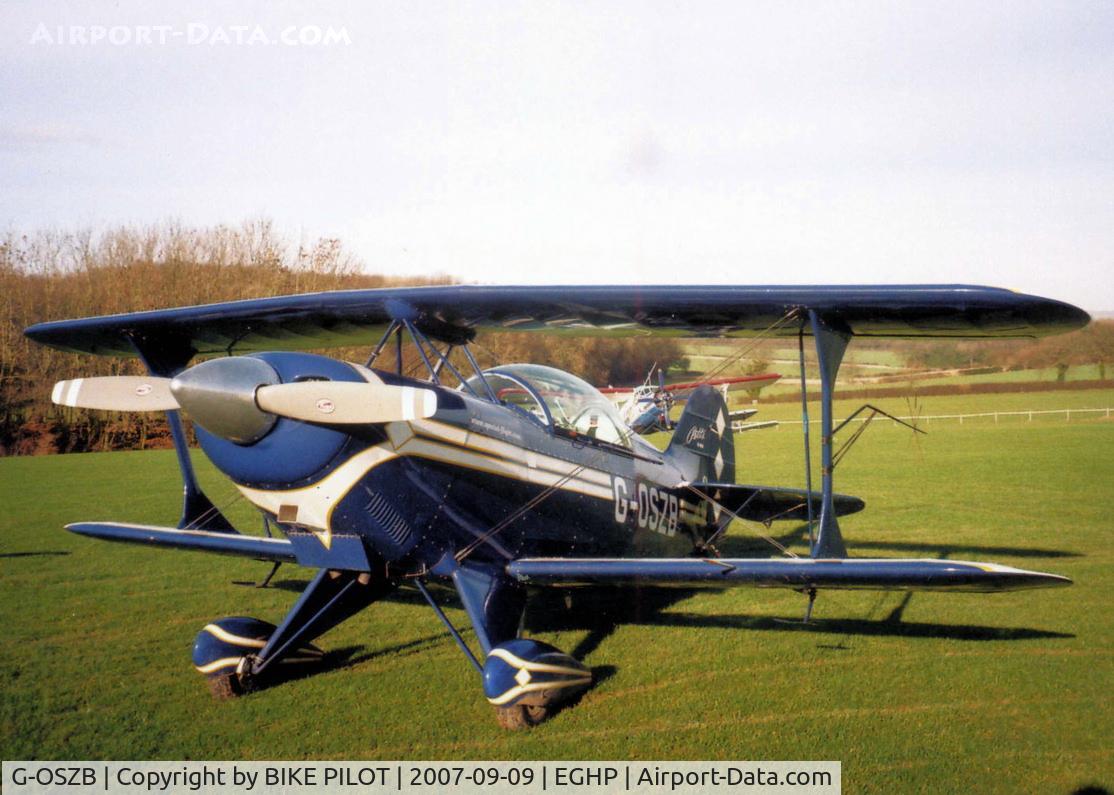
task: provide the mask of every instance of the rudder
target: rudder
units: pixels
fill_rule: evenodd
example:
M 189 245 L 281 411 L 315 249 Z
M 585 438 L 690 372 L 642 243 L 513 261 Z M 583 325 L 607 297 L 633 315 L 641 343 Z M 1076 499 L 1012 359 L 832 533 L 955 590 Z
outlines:
M 708 384 L 697 388 L 691 395 L 682 414 L 677 423 L 674 434 L 665 454 L 682 472 L 687 481 L 734 482 L 735 475 L 734 443 L 727 405 L 721 394 Z

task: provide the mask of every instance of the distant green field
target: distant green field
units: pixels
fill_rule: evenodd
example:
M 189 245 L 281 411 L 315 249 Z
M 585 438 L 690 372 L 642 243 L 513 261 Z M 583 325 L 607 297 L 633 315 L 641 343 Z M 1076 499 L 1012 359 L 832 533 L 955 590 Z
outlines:
M 972 375 L 961 375 L 913 380 L 906 379 L 884 382 L 862 382 L 851 380 L 841 380 L 838 384 L 838 389 L 900 389 L 913 393 L 925 387 L 945 385 L 960 388 L 973 384 L 1006 383 L 1022 384 L 1034 382 L 1051 383 L 1057 381 L 1055 369 L 1048 368 Z M 779 366 L 778 370 L 783 377 L 772 385 L 763 389 L 762 394 L 768 396 L 791 393 L 799 394 L 799 371 L 795 366 L 790 370 Z M 1070 369 L 1065 380 L 1069 382 L 1098 379 L 1099 372 L 1097 366 L 1082 366 Z M 813 380 L 818 376 L 809 368 L 808 377 Z M 809 389 L 819 389 L 814 380 Z
M 0 460 L 0 671 L 0 749 L 5 759 L 187 758 L 842 759 L 845 792 L 1069 792 L 1088 783 L 1114 789 L 1113 599 L 1109 581 L 1114 555 L 1114 421 L 1060 419 L 1008 424 L 942 424 L 915 441 L 904 431 L 871 429 L 837 471 L 838 490 L 864 496 L 868 510 L 843 521 L 852 555 L 984 560 L 1069 575 L 1072 588 L 993 595 L 821 593 L 812 625 L 781 622 L 800 618 L 805 602 L 799 594 L 742 589 L 662 598 L 647 591 L 597 596 L 596 608 L 565 611 L 560 599 L 538 599 L 528 611 L 527 632 L 586 659 L 601 681 L 578 705 L 526 734 L 499 730 L 473 673 L 429 609 L 408 591 L 374 606 L 321 639 L 333 654 L 330 670 L 228 703 L 213 703 L 188 659 L 193 637 L 207 621 L 230 614 L 279 620 L 311 572 L 286 566 L 271 589 L 257 590 L 231 584 L 263 575 L 267 567 L 246 561 L 104 543 L 69 535 L 60 526 L 80 518 L 173 522 L 179 490 L 173 454 L 166 451 Z M 738 444 L 740 482 L 801 484 L 800 436 L 787 427 L 742 435 Z M 1110 406 L 1114 391 L 932 398 L 925 413 L 1016 407 L 1062 408 L 1074 401 Z M 750 526 L 737 526 L 721 550 L 726 556 L 766 555 L 771 549 Z M 779 525 L 772 532 L 800 553 L 803 528 Z M 758 418 L 798 418 L 795 404 L 772 404 Z M 230 510 L 245 528 L 255 528 L 251 513 L 241 501 Z M 442 594 L 454 622 L 467 624 L 453 596 Z M 230 487 L 214 485 L 218 503 L 233 496 Z
M 1057 368 L 1032 369 L 926 379 L 912 382 L 917 385 L 988 383 L 1031 382 L 1036 381 L 1057 381 Z M 1068 368 L 1064 380 L 1069 381 L 1092 380 L 1100 378 L 1101 372 L 1098 365 L 1080 365 Z M 898 380 L 897 385 L 902 384 Z
M 872 388 L 913 387 L 991 383 L 1055 382 L 1060 375 L 1055 367 L 917 379 L 896 380 L 879 383 L 861 382 L 857 380 L 901 374 L 907 370 L 907 363 L 898 351 L 850 346 L 840 372 L 840 385 L 850 388 Z M 714 370 L 717 374 L 730 375 L 742 374 L 757 358 L 768 363 L 768 370 L 780 373 L 784 377 L 777 383 L 764 389 L 764 394 L 773 395 L 799 391 L 798 349 L 768 342 L 761 343 L 748 355 L 734 359 L 740 353 L 751 349 L 752 341 L 741 341 L 735 344 L 697 340 L 683 340 L 688 367 L 683 377 L 692 378 Z M 1096 364 L 1070 366 L 1063 379 L 1067 381 L 1093 380 L 1105 377 L 1104 371 Z M 807 354 L 807 374 L 810 379 L 818 379 L 813 354 L 810 349 Z
M 1089 390 L 1067 390 L 1035 393 L 1015 392 L 988 394 L 838 399 L 839 391 L 833 407 L 836 420 L 846 417 L 867 402 L 897 416 L 972 414 L 995 412 L 1020 412 L 1071 409 L 1099 409 L 1114 408 L 1114 388 Z M 798 400 L 783 402 L 767 402 L 760 399 L 756 405 L 745 399 L 737 402 L 740 407 L 747 406 L 760 409 L 754 420 L 801 420 L 801 407 Z M 809 401 L 810 418 L 819 422 L 821 408 L 817 401 Z M 999 423 L 1025 423 L 1029 417 L 1011 417 L 999 416 Z M 1066 416 L 1061 414 L 1045 419 L 1049 421 L 1066 422 Z M 1072 421 L 1101 416 L 1080 414 L 1071 416 Z M 810 396 L 815 397 L 819 390 L 812 390 Z M 978 422 L 993 422 L 992 417 Z
M 753 340 L 744 339 L 736 343 L 712 342 L 700 340 L 681 340 L 683 348 L 688 355 L 715 358 L 733 357 L 744 351 L 753 350 L 753 354 L 747 358 L 760 357 L 765 359 L 796 360 L 798 353 L 795 339 L 792 345 L 785 345 L 766 341 L 755 344 Z M 845 362 L 852 364 L 867 364 L 898 368 L 905 367 L 905 362 L 900 352 L 860 346 L 851 346 L 847 352 Z M 812 355 L 811 346 L 808 355 Z

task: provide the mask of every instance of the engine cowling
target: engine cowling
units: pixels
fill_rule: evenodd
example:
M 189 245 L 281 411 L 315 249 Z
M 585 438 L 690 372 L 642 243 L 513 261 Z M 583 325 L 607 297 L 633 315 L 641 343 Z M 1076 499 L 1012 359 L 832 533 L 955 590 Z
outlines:
M 290 488 L 313 481 L 340 459 L 353 440 L 345 431 L 276 416 L 263 411 L 255 403 L 254 393 L 257 387 L 279 383 L 286 384 L 310 380 L 364 382 L 364 377 L 350 364 L 319 355 L 289 352 L 277 352 L 213 360 L 194 367 L 174 380 L 186 382 L 176 386 L 175 395 L 194 420 L 197 437 L 204 452 L 223 473 L 241 485 L 277 488 Z M 201 373 L 185 381 L 183 375 Z

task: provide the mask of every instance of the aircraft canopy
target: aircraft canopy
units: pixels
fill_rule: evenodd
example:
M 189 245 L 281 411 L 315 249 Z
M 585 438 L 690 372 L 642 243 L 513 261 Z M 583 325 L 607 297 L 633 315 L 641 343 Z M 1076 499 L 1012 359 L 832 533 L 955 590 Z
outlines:
M 484 370 L 484 379 L 502 402 L 524 410 L 544 424 L 559 430 L 596 439 L 614 444 L 629 446 L 630 432 L 611 402 L 597 389 L 579 377 L 555 368 L 536 364 L 512 364 Z M 475 377 L 468 381 L 473 390 L 482 395 L 483 387 Z

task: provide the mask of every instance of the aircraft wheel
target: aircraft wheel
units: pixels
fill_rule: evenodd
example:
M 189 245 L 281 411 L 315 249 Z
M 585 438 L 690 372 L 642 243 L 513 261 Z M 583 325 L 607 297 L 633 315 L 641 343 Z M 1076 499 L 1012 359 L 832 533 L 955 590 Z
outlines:
M 246 655 L 234 670 L 208 676 L 207 682 L 211 695 L 217 700 L 227 700 L 244 695 L 255 689 L 255 682 L 249 671 L 254 659 L 253 655 Z
M 515 706 L 496 708 L 496 717 L 501 727 L 506 729 L 519 730 L 530 728 L 543 722 L 549 715 L 548 709 L 543 706 L 513 705 Z
M 207 683 L 210 693 L 215 700 L 221 701 L 233 699 L 243 694 L 243 691 L 239 683 L 238 678 L 235 673 L 230 673 L 207 677 Z
M 503 728 L 515 730 L 529 728 L 544 721 L 563 705 L 572 702 L 591 685 L 592 673 L 579 661 L 550 645 L 528 638 L 517 638 L 497 645 L 489 651 L 483 670 L 484 694 L 496 709 L 497 720 Z

